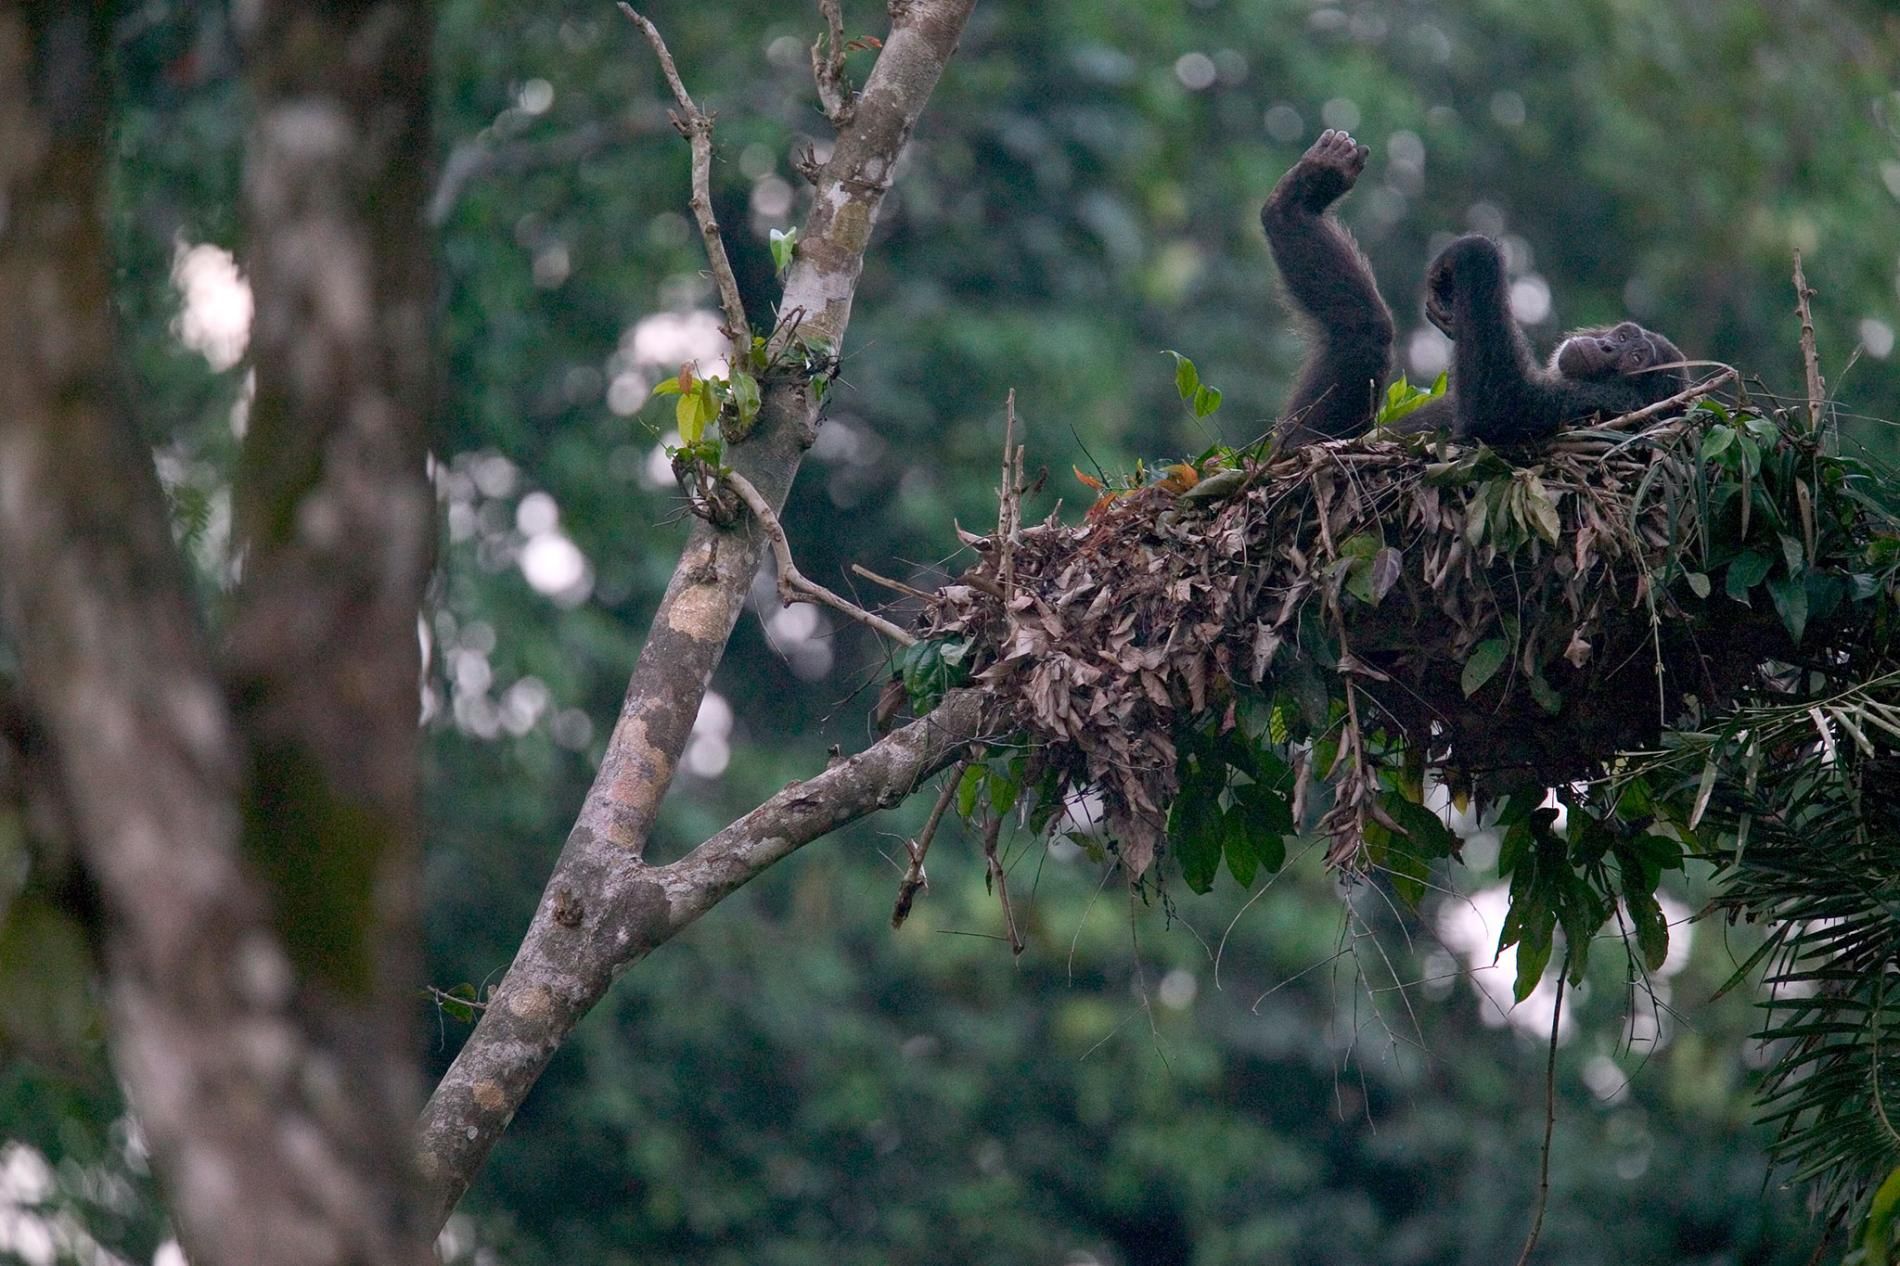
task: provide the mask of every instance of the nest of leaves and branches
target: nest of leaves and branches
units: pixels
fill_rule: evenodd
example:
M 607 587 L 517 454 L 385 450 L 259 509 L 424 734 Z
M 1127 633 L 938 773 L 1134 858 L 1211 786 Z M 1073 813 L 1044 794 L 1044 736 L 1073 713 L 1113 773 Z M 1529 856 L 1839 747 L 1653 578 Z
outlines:
M 960 808 L 1031 806 L 1035 825 L 1071 830 L 1078 803 L 1099 806 L 1100 832 L 1085 835 L 1139 880 L 1171 851 L 1189 888 L 1206 890 L 1223 864 L 1245 886 L 1283 861 L 1286 836 L 1317 829 L 1340 869 L 1385 872 L 1401 895 L 1417 897 L 1433 860 L 1456 852 L 1457 840 L 1423 802 L 1430 781 L 1505 808 L 1505 869 L 1549 846 L 1548 892 L 1513 905 L 1525 989 L 1544 971 L 1554 926 L 1574 924 L 1573 948 L 1634 892 L 1641 956 L 1658 962 L 1667 938 L 1652 894 L 1661 868 L 1681 864 L 1694 798 L 1666 814 L 1662 793 L 1619 805 L 1611 792 L 1620 753 L 1655 746 L 1666 729 L 1699 726 L 1747 699 L 1868 679 L 1881 657 L 1896 541 L 1864 465 L 1834 453 L 1804 416 L 1715 396 L 1711 382 L 1684 401 L 1508 454 L 1427 437 L 1362 437 L 1289 452 L 1226 449 L 1096 486 L 1100 496 L 1080 522 L 1019 525 L 1020 451 L 997 533 L 969 537 L 978 564 L 931 599 L 899 667 L 917 705 L 963 681 L 984 687 L 1013 740 L 964 770 Z M 1552 787 L 1573 804 L 1567 842 L 1549 832 L 1553 811 L 1537 807 Z M 1389 417 L 1427 397 L 1400 385 L 1386 404 Z M 1183 400 L 1206 400 L 1186 369 Z
M 1830 442 L 1816 373 L 1804 408 L 1749 397 L 1729 370 L 1668 402 L 1515 452 L 1380 432 L 1278 454 L 1262 443 L 1109 479 L 1077 474 L 1098 495 L 1081 522 L 1020 523 L 1024 454 L 1007 439 L 998 529 L 962 535 L 977 564 L 927 599 L 898 675 L 919 712 L 955 685 L 980 686 L 999 734 L 964 760 L 919 839 L 893 921 L 921 883 L 921 849 L 949 804 L 983 823 L 994 883 L 998 825 L 1013 814 L 1117 860 L 1139 886 L 1160 885 L 1165 857 L 1198 893 L 1225 867 L 1244 889 L 1284 864 L 1289 837 L 1318 833 L 1338 870 L 1379 875 L 1395 894 L 1416 905 L 1436 864 L 1460 844 L 1427 800 L 1434 785 L 1473 801 L 1502 838 L 1496 867 L 1511 894 L 1498 948 L 1516 947 L 1516 997 L 1527 997 L 1562 950 L 1558 987 L 1581 982 L 1590 948 L 1613 927 L 1638 974 L 1661 967 L 1670 936 L 1656 892 L 1665 873 L 1701 859 L 1722 885 L 1715 908 L 1765 925 L 1765 947 L 1734 978 L 1768 962 L 1766 1112 L 1780 1128 L 1775 1154 L 1813 1186 L 1834 1225 L 1863 1216 L 1868 1244 L 1900 1242 L 1900 1046 L 1887 1003 L 1900 945 L 1893 895 L 1900 760 L 1900 662 L 1894 647 L 1900 526 L 1886 504 L 1893 482 Z M 1220 403 L 1185 360 L 1176 381 L 1187 407 L 1204 416 Z M 1444 387 L 1393 387 L 1380 420 L 1396 419 Z

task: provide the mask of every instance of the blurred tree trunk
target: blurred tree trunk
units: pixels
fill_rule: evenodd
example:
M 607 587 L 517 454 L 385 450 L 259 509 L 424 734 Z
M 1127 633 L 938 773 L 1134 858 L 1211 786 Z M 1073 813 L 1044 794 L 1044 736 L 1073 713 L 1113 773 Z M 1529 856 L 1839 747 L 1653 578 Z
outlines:
M 426 12 L 416 3 L 254 11 L 259 119 L 253 208 L 298 234 L 259 272 L 259 422 L 245 467 L 251 554 L 233 632 L 231 686 L 219 673 L 190 601 L 152 464 L 121 393 L 102 212 L 112 5 L 37 2 L 0 15 L 0 431 L 0 604 L 27 708 L 47 736 L 83 862 L 100 892 L 110 1041 L 194 1266 L 423 1263 L 432 1259 L 409 1177 L 406 1129 L 415 1096 L 406 1014 L 414 986 L 416 611 L 431 532 L 420 433 L 430 370 L 419 173 L 426 157 Z

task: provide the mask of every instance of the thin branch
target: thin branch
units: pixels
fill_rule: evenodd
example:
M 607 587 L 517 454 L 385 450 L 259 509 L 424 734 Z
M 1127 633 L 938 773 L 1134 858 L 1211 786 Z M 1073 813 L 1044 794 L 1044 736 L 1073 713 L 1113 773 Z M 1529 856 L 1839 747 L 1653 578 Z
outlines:
M 1708 395 L 1738 377 L 1738 371 L 1732 367 L 1726 367 L 1715 375 L 1664 400 L 1602 423 L 1597 429 L 1608 430 L 1630 429 L 1652 419 L 1673 411 Z
M 902 927 L 910 912 L 917 893 L 928 885 L 924 867 L 925 856 L 970 761 L 966 758 L 953 767 L 924 826 L 915 838 L 906 840 L 908 865 L 896 896 L 891 917 L 891 925 L 894 930 Z
M 1807 285 L 1799 249 L 1793 252 L 1793 281 L 1796 292 L 1796 310 L 1801 326 L 1800 345 L 1803 353 L 1810 424 L 1811 430 L 1818 432 L 1821 426 L 1825 387 L 1820 371 L 1812 316 L 1809 301 L 1815 292 Z
M 1567 957 L 1563 971 L 1558 975 L 1549 1043 L 1546 1076 L 1546 1120 L 1541 1152 L 1539 1185 L 1533 1222 L 1515 1266 L 1526 1266 L 1539 1237 L 1547 1208 L 1550 1188 L 1549 1171 L 1556 1111 L 1556 1065 L 1561 1016 L 1566 983 L 1565 974 L 1569 966 Z
M 1006 872 L 1000 861 L 998 845 L 1004 814 L 992 813 L 986 825 L 983 841 L 983 848 L 991 884 L 1002 908 L 1009 942 L 1014 956 L 1019 956 L 1024 952 L 1025 944 L 1015 918 L 1008 894 Z
M 936 600 L 936 595 L 918 589 L 902 582 L 885 577 L 853 562 L 849 567 L 854 574 L 890 590 L 921 601 L 931 602 Z
M 740 293 L 713 210 L 710 194 L 711 139 L 714 116 L 700 110 L 687 92 L 665 42 L 654 24 L 623 0 L 617 6 L 644 32 L 658 59 L 665 78 L 682 112 L 670 115 L 674 126 L 690 143 L 692 159 L 690 204 L 699 228 L 734 347 L 742 354 L 750 347 L 751 335 Z
M 798 600 L 825 605 L 905 646 L 917 644 L 916 636 L 885 619 L 861 608 L 820 584 L 807 578 L 797 567 L 791 555 L 788 539 L 773 509 L 754 485 L 737 471 L 729 471 L 723 477 L 751 510 L 767 534 L 777 563 L 779 596 L 786 606 Z
M 839 0 L 818 0 L 818 7 L 827 24 L 827 30 L 811 46 L 811 61 L 816 87 L 825 115 L 835 128 L 842 128 L 849 123 L 855 107 L 855 94 L 845 73 L 846 52 L 843 23 Z
M 1006 425 L 1003 449 L 1001 481 L 999 486 L 998 543 L 998 580 L 1006 610 L 1014 590 L 1014 539 L 1020 526 L 1020 505 L 1023 492 L 1023 447 L 1016 444 L 1015 392 L 1012 387 L 1006 396 Z

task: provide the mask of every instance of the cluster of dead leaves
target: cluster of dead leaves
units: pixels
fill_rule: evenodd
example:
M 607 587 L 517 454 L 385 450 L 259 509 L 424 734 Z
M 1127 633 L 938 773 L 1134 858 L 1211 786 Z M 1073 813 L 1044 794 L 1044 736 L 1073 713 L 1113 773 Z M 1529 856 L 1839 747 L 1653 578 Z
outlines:
M 1108 831 L 1129 874 L 1142 875 L 1161 848 L 1177 783 L 1176 737 L 1185 724 L 1231 731 L 1240 695 L 1252 691 L 1303 709 L 1316 730 L 1343 729 L 1330 775 L 1338 788 L 1373 785 L 1372 760 L 1392 761 L 1407 748 L 1456 783 L 1508 773 L 1547 786 L 1585 775 L 1613 753 L 1650 741 L 1692 694 L 1705 704 L 1731 694 L 1761 661 L 1766 631 L 1740 604 L 1703 602 L 1676 582 L 1700 528 L 1681 492 L 1695 468 L 1697 432 L 1679 420 L 1603 445 L 1560 442 L 1520 468 L 1486 450 L 1424 449 L 1415 441 L 1365 439 L 1314 446 L 1221 476 L 1222 496 L 1196 496 L 1157 486 L 1102 502 L 1077 526 L 1050 519 L 999 539 L 972 540 L 981 560 L 964 581 L 941 589 L 921 619 L 924 637 L 968 642 L 974 676 L 1031 742 L 1036 768 L 1066 795 L 1092 790 L 1101 797 Z

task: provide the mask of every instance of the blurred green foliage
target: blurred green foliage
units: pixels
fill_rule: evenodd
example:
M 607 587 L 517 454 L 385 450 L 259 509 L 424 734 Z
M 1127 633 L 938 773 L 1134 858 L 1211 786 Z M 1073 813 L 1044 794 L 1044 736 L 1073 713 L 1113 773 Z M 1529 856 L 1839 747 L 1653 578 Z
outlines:
M 1900 196 L 1900 19 L 1876 0 L 1735 5 L 1724 0 L 1196 0 L 1179 4 L 981 4 L 897 179 L 868 261 L 828 422 L 784 517 L 805 572 L 843 587 L 847 562 L 940 578 L 957 519 L 975 527 L 992 516 L 1004 392 L 1015 387 L 1034 466 L 1117 470 L 1266 431 L 1299 359 L 1254 217 L 1266 190 L 1322 125 L 1347 126 L 1374 147 L 1368 178 L 1343 206 L 1410 338 L 1424 263 L 1444 236 L 1473 228 L 1504 236 L 1531 290 L 1551 296 L 1535 335 L 1628 314 L 1785 392 L 1799 389 L 1789 250 L 1803 248 L 1824 360 L 1855 451 L 1890 459 L 1897 394 L 1895 199 Z M 1249 907 L 1226 877 L 1176 909 L 1134 907 L 1074 850 L 1013 842 L 1011 883 L 1031 944 L 1013 967 L 974 841 L 946 835 L 932 852 L 933 885 L 900 935 L 885 926 L 913 804 L 787 862 L 625 978 L 530 1098 L 451 1230 L 459 1260 L 716 1263 L 1492 1263 L 1514 1255 L 1529 1219 L 1542 1114 L 1542 1059 L 1529 1037 L 1490 1025 L 1429 929 L 1451 892 L 1427 896 L 1425 924 L 1394 918 L 1375 887 L 1343 904 L 1308 853 Z M 677 492 L 647 478 L 672 403 L 627 413 L 675 363 L 634 361 L 641 318 L 713 305 L 686 207 L 687 150 L 656 112 L 665 95 L 648 50 L 608 3 L 446 0 L 434 35 L 444 187 L 440 241 L 444 392 L 438 455 L 448 542 L 431 625 L 429 976 L 443 989 L 503 972 L 587 781 L 684 531 Z M 1747 1099 L 1746 1000 L 1704 1004 L 1748 942 L 1711 926 L 1663 990 L 1662 1039 L 1627 1043 L 1620 1016 L 1655 1010 L 1603 960 L 1574 1001 L 1542 1262 L 1805 1262 L 1819 1231 L 1766 1170 Z M 242 242 L 234 211 L 243 120 L 228 14 L 198 0 L 147 0 L 124 18 L 114 215 L 134 396 L 189 528 L 214 614 L 243 367 L 215 373 L 176 337 L 178 247 Z M 653 854 L 672 858 L 841 744 L 859 747 L 881 654 L 861 631 L 785 616 L 764 586 L 713 686 L 720 695 L 670 800 Z M 797 223 L 805 194 L 790 157 L 823 133 L 805 53 L 821 22 L 800 3 L 654 1 L 650 7 L 699 102 L 720 112 L 713 195 L 755 324 L 767 324 L 777 290 L 771 232 Z M 105 1241 L 144 1261 L 163 1232 L 114 1100 L 11 1065 L 0 1073 L 0 1136 L 27 1139 L 54 1159 L 61 1203 Z M 1165 348 L 1181 349 L 1226 396 L 1216 418 L 1181 409 Z M 445 1067 L 464 1028 L 429 1012 L 430 1066 Z M 848 35 L 882 33 L 884 6 L 849 0 Z M 1089 495 L 1060 474 L 1026 512 Z

